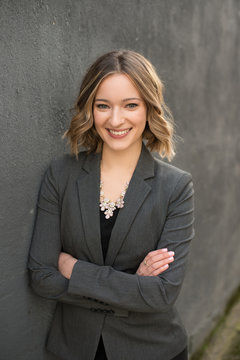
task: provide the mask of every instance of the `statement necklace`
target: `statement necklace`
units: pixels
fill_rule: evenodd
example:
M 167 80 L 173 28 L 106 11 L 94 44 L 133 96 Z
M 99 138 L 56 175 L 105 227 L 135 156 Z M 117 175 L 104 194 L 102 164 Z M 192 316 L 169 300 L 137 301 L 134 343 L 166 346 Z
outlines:
M 119 198 L 116 201 L 116 202 L 111 201 L 107 198 L 104 197 L 104 193 L 102 189 L 103 183 L 103 181 L 100 181 L 100 205 L 101 211 L 104 211 L 105 217 L 107 219 L 108 219 L 113 216 L 113 211 L 117 208 L 123 208 L 124 204 L 124 200 L 123 200 L 126 193 L 127 187 L 128 189 L 129 182 L 126 182 L 124 189 L 121 193 Z

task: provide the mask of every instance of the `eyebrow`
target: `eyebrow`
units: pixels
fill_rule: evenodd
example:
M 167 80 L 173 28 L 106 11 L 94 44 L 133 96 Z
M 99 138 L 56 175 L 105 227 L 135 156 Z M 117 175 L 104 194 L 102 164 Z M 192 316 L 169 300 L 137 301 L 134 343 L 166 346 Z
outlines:
M 141 101 L 141 99 L 136 97 L 132 97 L 134 98 L 126 98 L 121 101 L 124 102 L 132 100 L 137 100 Z M 106 99 L 95 99 L 95 101 L 101 101 L 108 102 L 109 104 L 110 101 Z

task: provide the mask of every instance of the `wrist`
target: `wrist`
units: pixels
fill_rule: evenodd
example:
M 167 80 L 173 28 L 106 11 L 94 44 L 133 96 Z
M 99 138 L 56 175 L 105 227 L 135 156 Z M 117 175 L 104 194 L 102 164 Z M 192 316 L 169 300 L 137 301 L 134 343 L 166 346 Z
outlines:
M 72 274 L 73 268 L 75 264 L 78 260 L 74 258 L 72 258 L 67 261 L 69 261 L 68 268 L 68 275 L 67 273 L 68 277 L 66 278 L 70 279 Z

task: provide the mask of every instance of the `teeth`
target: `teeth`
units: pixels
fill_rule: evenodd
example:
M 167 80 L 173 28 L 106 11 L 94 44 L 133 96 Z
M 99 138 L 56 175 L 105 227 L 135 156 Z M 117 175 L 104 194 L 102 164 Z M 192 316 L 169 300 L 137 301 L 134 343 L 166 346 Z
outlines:
M 118 131 L 110 130 L 109 128 L 110 133 L 114 134 L 115 135 L 121 135 L 126 134 L 129 130 L 130 129 L 122 131 Z

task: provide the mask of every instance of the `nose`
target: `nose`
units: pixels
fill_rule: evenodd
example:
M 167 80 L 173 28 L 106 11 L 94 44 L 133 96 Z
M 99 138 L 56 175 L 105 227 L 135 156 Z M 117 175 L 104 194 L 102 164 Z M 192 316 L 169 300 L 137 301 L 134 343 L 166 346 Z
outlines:
M 109 120 L 109 124 L 112 128 L 116 128 L 120 126 L 124 123 L 124 118 L 120 108 L 118 107 L 114 107 L 111 113 L 111 116 Z

